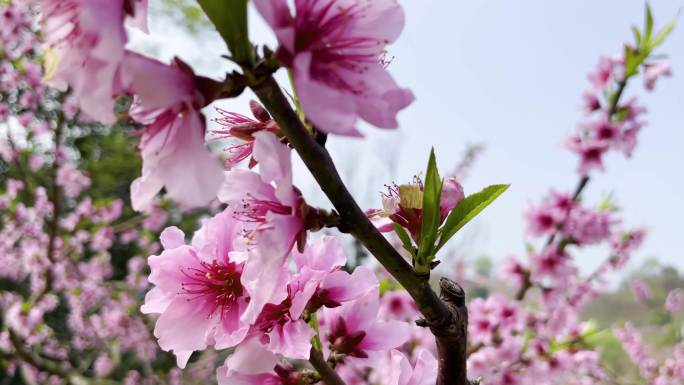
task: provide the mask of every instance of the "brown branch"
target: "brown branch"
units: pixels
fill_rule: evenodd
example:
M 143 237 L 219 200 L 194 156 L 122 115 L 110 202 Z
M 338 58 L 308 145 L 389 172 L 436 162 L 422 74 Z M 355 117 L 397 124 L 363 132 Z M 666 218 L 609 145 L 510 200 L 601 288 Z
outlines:
M 312 346 L 310 353 L 309 361 L 314 368 L 318 373 L 322 381 L 327 385 L 345 385 L 344 381 L 340 378 L 338 374 L 327 364 L 321 352 Z
M 72 375 L 68 370 L 62 367 L 58 363 L 47 360 L 35 353 L 25 348 L 23 341 L 20 338 L 14 331 L 9 330 L 9 334 L 10 340 L 18 358 L 40 371 L 52 374 L 66 379 Z
M 464 330 L 463 326 L 467 324 L 467 318 L 455 318 L 450 302 L 443 302 L 431 288 L 427 277 L 422 277 L 415 274 L 410 264 L 404 260 L 391 244 L 375 227 L 368 219 L 342 181 L 328 152 L 306 129 L 293 109 L 277 83 L 272 76 L 258 77 L 247 68 L 246 75 L 252 80 L 250 86 L 278 124 L 282 132 L 299 155 L 339 214 L 345 231 L 349 232 L 364 245 L 385 268 L 407 291 L 411 295 L 437 339 L 437 344 L 441 354 L 450 354 L 455 351 L 464 353 L 457 356 L 440 356 L 440 377 L 447 381 L 440 384 L 465 385 L 465 361 L 466 339 L 455 339 L 452 332 Z M 462 346 L 452 346 L 455 342 Z
M 55 261 L 54 255 L 56 247 L 56 243 L 59 231 L 59 221 L 61 214 L 61 190 L 57 181 L 60 162 L 59 161 L 61 154 L 61 138 L 63 129 L 65 122 L 63 112 L 59 111 L 57 117 L 56 127 L 54 135 L 54 160 L 52 165 L 50 177 L 51 179 L 51 190 L 50 199 L 53 209 L 48 231 L 49 235 L 48 246 L 46 256 L 49 263 L 53 265 Z M 52 265 L 46 269 L 46 274 L 45 287 L 33 298 L 32 302 L 36 303 L 50 290 L 52 283 Z
M 54 262 L 54 256 L 56 239 L 58 234 L 59 226 L 59 219 L 61 212 L 61 191 L 58 183 L 59 159 L 61 155 L 61 141 L 62 131 L 64 124 L 64 118 L 63 113 L 59 112 L 58 115 L 54 141 L 55 147 L 54 163 L 53 163 L 51 171 L 51 177 L 52 191 L 50 199 L 53 206 L 53 213 L 49 227 L 49 240 L 47 254 L 47 258 L 50 262 Z
M 468 384 L 466 363 L 467 359 L 467 336 L 468 314 L 465 302 L 465 292 L 458 284 L 447 278 L 440 278 L 440 297 L 447 305 L 450 316 L 441 324 L 430 324 L 430 328 L 437 340 L 438 364 L 438 370 L 437 385 Z

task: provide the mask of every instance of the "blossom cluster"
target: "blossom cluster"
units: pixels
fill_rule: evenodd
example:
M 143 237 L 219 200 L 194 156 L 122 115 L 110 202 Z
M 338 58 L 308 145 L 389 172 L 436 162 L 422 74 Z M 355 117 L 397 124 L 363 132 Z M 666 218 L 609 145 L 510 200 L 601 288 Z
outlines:
M 293 181 L 292 148 L 302 149 L 290 126 L 302 129 L 320 147 L 327 134 L 362 136 L 357 126 L 360 119 L 380 128 L 397 128 L 397 114 L 414 100 L 412 92 L 397 85 L 387 69 L 385 47 L 397 39 L 404 26 L 404 11 L 395 0 L 253 0 L 254 7 L 276 34 L 277 50 L 248 48 L 249 54 L 230 57 L 244 72 L 219 82 L 198 75 L 178 58 L 167 64 L 126 49 L 127 26 L 147 31 L 147 0 L 33 0 L 2 5 L 0 123 L 6 123 L 8 136 L 0 155 L 14 173 L 5 179 L 0 200 L 0 275 L 14 289 L 0 292 L 2 315 L 0 350 L 12 353 L 4 372 L 58 385 L 82 378 L 156 384 L 201 381 L 214 374 L 217 384 L 312 384 L 324 381 L 329 370 L 347 384 L 424 385 L 435 383 L 439 367 L 432 330 L 415 323 L 421 315 L 410 294 L 370 267 L 349 265 L 340 237 L 310 234 L 333 226 L 349 233 L 348 213 L 311 207 Z M 591 338 L 596 329 L 581 320 L 582 309 L 603 289 L 605 274 L 623 268 L 645 235 L 642 229 L 624 230 L 616 208 L 606 200 L 593 208 L 580 198 L 595 169 L 604 169 L 604 156 L 610 149 L 632 155 L 645 111 L 634 99 L 622 100 L 627 83 L 641 68 L 649 91 L 659 77 L 671 73 L 665 62 L 653 62 L 650 52 L 656 45 L 649 32 L 621 56 L 601 59 L 585 95 L 586 120 L 566 143 L 579 158 L 580 183 L 574 193 L 554 192 L 526 213 L 530 238 L 548 238 L 539 251 L 530 246 L 527 261 L 510 260 L 503 270 L 519 292 L 512 298 L 499 293 L 469 302 L 468 374 L 486 384 L 598 384 L 611 379 Z M 440 178 L 433 152 L 424 176 L 406 184 L 388 186 L 380 210 L 368 210 L 365 231 L 395 232 L 401 240 L 400 252 L 414 263 L 395 261 L 424 283 L 438 263 L 436 253 L 466 223 L 508 188 L 499 184 L 467 197 L 457 178 Z M 74 138 L 84 128 L 111 133 L 120 124 L 131 125 L 142 159 L 142 174 L 130 184 L 130 211 L 121 198 L 99 201 L 89 196 L 95 176 L 84 172 Z M 643 376 L 663 385 L 681 380 L 682 346 L 660 368 L 629 324 L 615 332 Z M 207 130 L 202 109 L 221 97 L 242 92 L 242 82 L 256 91 L 266 107 L 251 101 L 252 118 L 219 108 L 218 129 Z M 263 94 L 278 66 L 289 69 L 293 85 L 292 104 L 279 109 Z M 582 247 L 607 244 L 612 254 L 591 276 L 581 276 L 573 257 Z M 201 221 L 173 222 L 172 211 L 158 196 L 163 191 L 164 197 L 188 207 L 209 207 Z M 232 140 L 223 166 L 205 146 L 206 130 L 217 140 Z M 684 300 L 681 289 L 670 293 L 664 308 L 673 313 L 681 310 Z M 639 299 L 649 297 L 646 287 L 635 281 L 632 286 Z M 42 40 L 38 40 L 31 12 L 37 11 Z M 216 25 L 223 36 L 234 26 Z M 334 178 L 334 166 L 324 178 Z
M 472 351 L 468 361 L 470 376 L 482 376 L 486 384 L 520 384 L 529 382 L 555 384 L 575 383 L 596 384 L 612 381 L 610 372 L 604 370 L 598 348 L 591 343 L 591 337 L 597 332 L 592 324 L 582 321 L 582 310 L 605 289 L 606 274 L 624 268 L 633 252 L 639 247 L 646 233 L 640 228 L 626 230 L 622 225 L 618 209 L 607 199 L 592 208 L 580 197 L 591 177 L 591 170 L 604 170 L 604 155 L 610 150 L 619 150 L 629 157 L 636 147 L 638 133 L 645 124 L 641 118 L 646 110 L 638 105 L 636 99 L 622 100 L 627 83 L 634 74 L 628 74 L 626 61 L 623 56 L 601 59 L 597 69 L 588 75 L 592 86 L 583 95 L 586 120 L 567 141 L 568 148 L 579 158 L 579 185 L 572 193 L 553 190 L 538 204 L 529 208 L 524 214 L 529 238 L 546 240 L 540 250 L 528 245 L 529 254 L 526 262 L 510 259 L 503 268 L 504 277 L 515 283 L 516 294 L 512 300 L 497 294 L 485 299 L 476 299 L 470 305 L 469 343 Z M 657 368 L 656 360 L 643 346 L 633 330 L 626 326 L 617 333 L 634 361 L 639 363 L 645 378 L 653 379 Z M 590 275 L 581 274 L 574 258 L 584 247 L 606 245 L 610 251 L 609 257 Z M 657 77 L 670 74 L 667 62 L 642 63 L 646 90 L 652 90 Z M 637 299 L 644 300 L 649 296 L 648 286 L 634 279 L 630 285 Z M 670 375 L 679 362 L 675 359 L 663 364 L 661 371 Z M 669 384 L 676 380 L 663 374 L 655 383 Z M 677 290 L 670 295 L 670 303 L 677 302 Z
M 659 385 L 668 385 L 681 383 L 684 379 L 684 346 L 681 342 L 675 346 L 673 350 L 672 355 L 659 365 L 654 354 L 644 342 L 640 333 L 629 322 L 623 326 L 615 329 L 614 333 L 621 343 L 624 350 L 631 361 L 637 365 L 641 377 L 649 381 L 650 384 Z
M 94 189 L 103 179 L 89 174 L 88 163 L 78 162 L 86 153 L 79 143 L 86 137 L 113 136 L 117 129 L 97 125 L 79 109 L 76 99 L 44 84 L 42 63 L 44 54 L 39 34 L 36 30 L 31 6 L 23 2 L 0 3 L 0 132 L 2 136 L 0 140 L 0 377 L 20 383 L 65 384 L 68 378 L 82 382 L 109 380 L 138 385 L 145 372 L 145 384 L 180 384 L 206 378 L 206 372 L 184 373 L 165 364 L 170 359 L 159 350 L 148 321 L 138 310 L 147 289 L 145 256 L 157 250 L 156 236 L 175 210 L 156 200 L 148 215 L 136 215 L 126 208 L 126 195 L 111 193 L 105 197 Z M 130 141 L 124 136 L 117 136 L 124 139 L 126 149 Z

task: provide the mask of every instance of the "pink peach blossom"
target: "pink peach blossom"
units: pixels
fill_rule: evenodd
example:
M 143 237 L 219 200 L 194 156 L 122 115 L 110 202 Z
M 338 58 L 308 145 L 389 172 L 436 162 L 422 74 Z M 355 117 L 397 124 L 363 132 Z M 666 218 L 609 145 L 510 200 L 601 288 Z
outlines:
M 141 135 L 140 145 L 143 161 L 142 175 L 131 184 L 131 197 L 133 209 L 144 212 L 150 208 L 154 197 L 164 188 L 168 197 L 190 206 L 198 206 L 206 204 L 214 198 L 222 181 L 222 170 L 219 163 L 205 148 L 205 120 L 199 109 L 203 106 L 203 97 L 196 91 L 192 71 L 178 60 L 170 66 L 131 52 L 126 55 L 122 71 L 122 85 L 125 90 L 136 96 L 130 112 L 133 118 L 146 126 Z
M 395 348 L 404 344 L 410 336 L 410 328 L 408 323 L 399 321 L 381 321 L 377 319 L 379 308 L 379 296 L 377 290 L 373 290 L 354 301 L 346 303 L 339 307 L 332 309 L 327 308 L 323 309 L 322 319 L 327 331 L 325 338 L 328 342 L 332 351 L 361 359 L 368 358 L 372 353 Z
M 260 174 L 251 171 L 233 170 L 226 172 L 225 180 L 218 193 L 219 200 L 235 208 L 235 216 L 244 222 L 249 237 L 258 251 L 255 256 L 260 262 L 253 265 L 256 270 L 246 269 L 245 277 L 259 276 L 264 269 L 274 274 L 282 268 L 288 255 L 298 239 L 302 245 L 306 235 L 304 227 L 306 204 L 293 187 L 290 154 L 290 150 L 280 142 L 272 132 L 255 132 L 254 157 L 260 164 Z M 259 282 L 258 292 L 263 294 L 251 299 L 264 305 L 273 293 L 278 282 Z M 258 314 L 250 313 L 247 317 L 254 318 Z
M 378 0 L 374 1 L 356 0 L 298 0 L 294 2 L 295 11 L 292 17 L 287 0 L 257 0 L 254 5 L 273 29 L 280 43 L 279 57 L 283 63 L 294 70 L 294 84 L 303 109 L 308 119 L 321 130 L 341 135 L 360 136 L 355 126 L 359 117 L 380 128 L 394 128 L 398 126 L 396 114 L 415 99 L 409 90 L 400 88 L 386 70 L 382 57 L 386 45 L 396 40 L 404 26 L 404 12 L 395 0 Z
M 123 0 L 37 0 L 42 13 L 43 32 L 47 46 L 51 49 L 46 57 L 46 76 L 50 85 L 63 89 L 70 87 L 81 108 L 87 111 L 88 115 L 104 123 L 114 123 L 116 119 L 114 112 L 114 96 L 118 87 L 117 76 L 120 64 L 124 57 L 124 46 L 127 40 L 124 25 L 125 13 Z
M 234 219 L 234 213 L 228 209 L 208 221 L 196 232 L 190 245 L 185 245 L 184 234 L 177 228 L 168 228 L 160 235 L 164 251 L 159 255 L 153 255 L 148 260 L 151 270 L 149 280 L 155 287 L 146 295 L 145 302 L 141 309 L 145 313 L 161 313 L 154 331 L 162 350 L 171 350 L 176 354 L 179 366 L 183 368 L 193 350 L 204 350 L 209 344 L 221 349 L 234 346 L 245 338 L 250 326 L 241 319 L 249 309 L 258 306 L 251 311 L 259 313 L 264 305 L 250 300 L 257 294 L 253 287 L 245 283 L 245 271 L 258 260 L 249 254 L 241 237 L 242 224 Z M 257 278 L 264 282 L 280 280 L 279 276 L 269 276 L 265 274 Z

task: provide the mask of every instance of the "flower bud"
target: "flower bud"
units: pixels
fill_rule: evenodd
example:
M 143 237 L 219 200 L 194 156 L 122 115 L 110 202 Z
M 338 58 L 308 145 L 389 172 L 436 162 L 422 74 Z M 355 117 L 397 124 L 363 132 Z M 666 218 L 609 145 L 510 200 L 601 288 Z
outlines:
M 400 200 L 399 204 L 402 208 L 407 209 L 422 209 L 423 201 L 423 192 L 418 184 L 405 184 L 399 186 L 399 196 Z

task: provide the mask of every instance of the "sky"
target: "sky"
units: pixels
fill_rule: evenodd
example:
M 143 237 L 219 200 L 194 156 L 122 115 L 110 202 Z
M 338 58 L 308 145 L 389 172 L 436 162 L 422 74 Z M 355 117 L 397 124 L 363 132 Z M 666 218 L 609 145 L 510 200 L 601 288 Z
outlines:
M 467 193 L 475 192 L 493 183 L 510 183 L 512 188 L 456 237 L 454 252 L 469 260 L 485 254 L 498 262 L 511 255 L 524 256 L 525 242 L 540 245 L 544 241 L 525 239 L 523 213 L 529 205 L 539 201 L 551 188 L 570 192 L 577 183 L 576 158 L 560 146 L 582 119 L 580 107 L 582 91 L 588 86 L 587 73 L 594 68 L 600 56 L 619 53 L 623 43 L 631 40 L 630 24 L 643 25 L 644 2 L 635 0 L 584 0 L 562 1 L 534 0 L 402 0 L 407 15 L 404 33 L 388 50 L 393 59 L 389 69 L 399 84 L 413 90 L 417 100 L 399 115 L 400 130 L 382 130 L 361 124 L 365 139 L 331 138 L 328 146 L 342 176 L 363 207 L 380 206 L 379 193 L 386 183 L 407 181 L 424 169 L 431 147 L 435 149 L 439 166 L 443 173 L 455 167 L 468 144 L 481 143 L 487 147 L 463 183 Z M 633 270 L 651 256 L 684 270 L 684 254 L 680 245 L 684 231 L 684 206 L 681 201 L 684 189 L 684 28 L 676 29 L 659 51 L 671 59 L 675 77 L 659 81 L 654 93 L 645 92 L 640 78 L 630 83 L 626 96 L 637 96 L 648 108 L 648 126 L 641 132 L 638 148 L 630 160 L 616 154 L 606 158 L 606 172 L 594 175 L 585 195 L 588 205 L 610 194 L 621 208 L 624 227 L 645 226 L 650 234 L 631 264 Z M 191 63 L 198 73 L 218 77 L 231 66 L 219 56 L 227 50 L 214 30 L 191 36 L 169 20 L 152 19 L 150 36 L 133 32 L 131 46 L 166 60 L 176 55 Z M 330 207 L 302 165 L 296 165 L 296 182 L 311 203 Z M 652 0 L 657 27 L 680 13 L 684 0 Z M 275 47 L 275 38 L 254 11 L 250 16 L 250 34 L 253 41 Z M 589 249 L 575 256 L 583 271 L 590 272 L 607 256 L 607 249 Z M 248 93 L 237 99 L 219 102 L 220 107 L 248 114 L 247 103 L 253 96 Z M 280 71 L 281 84 L 288 83 Z

